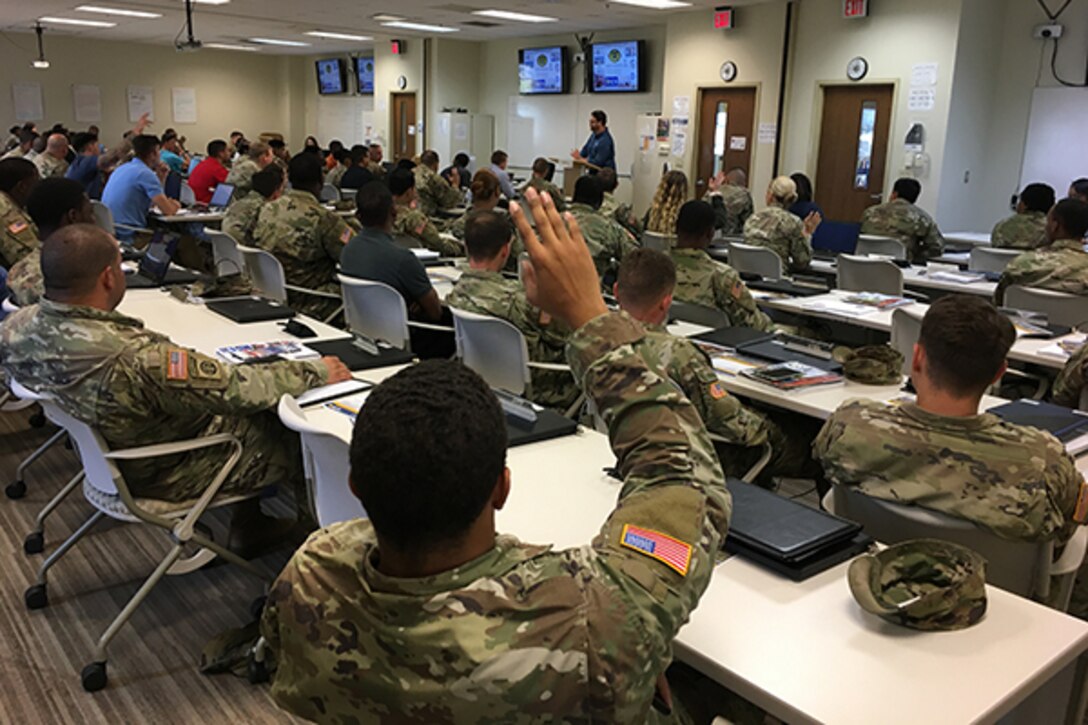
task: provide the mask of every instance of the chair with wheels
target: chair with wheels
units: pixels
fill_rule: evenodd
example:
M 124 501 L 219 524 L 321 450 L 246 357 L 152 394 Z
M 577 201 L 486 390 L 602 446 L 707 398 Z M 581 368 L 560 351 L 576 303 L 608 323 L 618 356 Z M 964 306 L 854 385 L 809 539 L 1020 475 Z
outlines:
M 1006 249 L 981 246 L 974 246 L 969 254 L 968 270 L 978 272 L 1002 273 L 1011 260 L 1022 254 L 1025 250 Z
M 728 317 L 722 310 L 694 303 L 682 302 L 674 299 L 669 310 L 669 319 L 687 322 L 715 329 L 719 329 L 730 326 L 730 321 Z
M 114 235 L 115 229 L 114 219 L 110 208 L 102 202 L 97 200 L 92 200 L 91 203 L 96 225 L 111 235 Z
M 646 248 L 668 253 L 667 252 L 676 245 L 676 239 L 675 235 L 669 235 L 646 230 L 642 233 L 642 246 Z
M 860 234 L 854 252 L 855 256 L 884 256 L 899 260 L 907 260 L 905 244 L 896 239 L 878 235 Z
M 381 282 L 342 275 L 338 277 L 340 283 L 346 322 L 349 330 L 376 340 L 381 340 L 403 350 L 410 350 L 410 328 L 452 333 L 454 329 L 448 326 L 409 320 L 404 297 L 392 287 Z
M 245 273 L 245 258 L 239 247 L 239 243 L 226 232 L 206 228 L 205 233 L 211 241 L 212 245 L 214 266 L 217 276 L 221 277 Z
M 1004 302 L 1005 307 L 1047 314 L 1048 322 L 1074 327 L 1084 322 L 1088 322 L 1088 295 L 1079 295 L 1045 289 L 1012 285 L 1005 291 Z
M 299 287 L 287 284 L 282 266 L 278 259 L 271 253 L 258 248 L 244 246 L 239 244 L 237 248 L 244 260 L 244 267 L 254 286 L 262 296 L 282 304 L 288 304 L 288 291 L 324 299 L 340 300 L 340 296 L 333 293 Z M 322 321 L 327 323 L 338 315 L 343 310 L 342 306 L 339 307 Z
M 782 259 L 771 249 L 759 246 L 733 242 L 729 244 L 729 264 L 739 273 L 756 274 L 767 280 L 777 280 L 783 277 Z
M 904 359 L 901 373 L 910 377 L 911 371 L 914 347 L 920 336 L 921 326 L 924 312 L 913 307 L 896 308 L 892 313 L 891 346 L 902 354 Z
M 26 478 L 27 469 L 43 455 L 56 444 L 65 438 L 66 434 L 63 429 L 59 429 L 17 466 L 15 480 L 5 487 L 5 495 L 10 499 L 20 499 L 24 497 L 27 491 Z M 20 385 L 16 381 L 12 381 L 10 391 L 7 395 L 27 406 L 40 405 L 46 420 L 52 420 L 49 414 L 52 404 L 33 392 Z
M 320 195 L 320 201 L 327 203 L 340 201 L 342 197 L 341 192 L 336 186 L 327 183 L 323 185 Z
M 837 287 L 843 291 L 873 292 L 896 296 L 903 296 L 904 287 L 902 270 L 892 262 L 882 259 L 873 259 L 861 256 L 844 254 L 838 256 L 837 269 Z

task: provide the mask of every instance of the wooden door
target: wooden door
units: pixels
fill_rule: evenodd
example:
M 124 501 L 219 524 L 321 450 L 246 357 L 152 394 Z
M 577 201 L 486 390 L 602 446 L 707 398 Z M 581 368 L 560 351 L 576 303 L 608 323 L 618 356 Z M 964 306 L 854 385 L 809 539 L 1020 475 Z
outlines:
M 826 219 L 841 222 L 860 222 L 864 209 L 882 202 L 894 87 L 890 84 L 870 85 L 824 86 L 823 111 L 814 198 L 823 209 Z
M 705 89 L 701 90 L 697 135 L 697 175 L 695 183 L 696 198 L 701 198 L 707 189 L 706 182 L 720 171 L 727 171 L 739 167 L 747 174 L 750 169 L 754 130 L 756 88 L 752 87 Z
M 393 93 L 391 102 L 392 156 L 394 161 L 406 158 L 413 158 L 416 154 L 417 124 L 416 107 L 416 93 Z

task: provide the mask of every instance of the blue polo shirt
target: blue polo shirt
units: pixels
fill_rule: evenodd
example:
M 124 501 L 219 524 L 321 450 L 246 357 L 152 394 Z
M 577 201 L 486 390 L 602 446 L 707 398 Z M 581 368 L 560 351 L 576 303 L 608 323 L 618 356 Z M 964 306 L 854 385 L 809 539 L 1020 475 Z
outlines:
M 188 167 L 183 158 L 179 155 L 163 148 L 160 152 L 160 159 L 170 170 L 182 175 L 186 174 Z
M 91 199 L 100 199 L 102 193 L 103 175 L 98 168 L 99 155 L 78 155 L 69 166 L 66 174 L 67 178 L 76 180 L 82 184 Z
M 139 159 L 134 159 L 117 168 L 109 177 L 102 195 L 102 202 L 110 209 L 116 224 L 147 228 L 147 215 L 153 198 L 164 193 L 163 188 L 155 172 Z M 122 241 L 132 241 L 133 231 L 117 228 L 115 236 Z
M 603 168 L 615 169 L 615 158 L 614 141 L 609 131 L 606 127 L 601 133 L 592 134 L 579 153 L 589 162 Z

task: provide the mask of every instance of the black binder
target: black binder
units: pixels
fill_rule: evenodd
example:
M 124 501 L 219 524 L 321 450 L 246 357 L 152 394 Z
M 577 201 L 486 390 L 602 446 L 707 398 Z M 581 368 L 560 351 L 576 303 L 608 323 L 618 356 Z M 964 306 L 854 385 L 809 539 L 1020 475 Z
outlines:
M 323 342 L 311 343 L 307 342 L 305 346 L 324 356 L 334 356 L 338 358 L 352 371 L 356 371 L 409 363 L 413 361 L 415 356 L 409 351 L 394 347 L 381 342 L 377 343 L 378 347 L 378 354 L 373 354 L 357 345 L 353 339 L 348 338 Z
M 537 412 L 537 418 L 534 423 L 509 414 L 505 415 L 508 438 L 508 447 L 513 447 L 573 434 L 577 431 L 578 425 L 576 421 L 567 418 L 551 410 L 545 409 Z
M 828 286 L 805 285 L 796 283 L 789 280 L 761 280 L 747 282 L 748 288 L 763 291 L 784 293 L 794 297 L 808 297 L 826 294 L 829 290 Z
M 743 345 L 766 341 L 774 338 L 774 333 L 761 331 L 748 327 L 727 327 L 692 336 L 692 340 L 705 342 L 725 348 L 734 350 Z
M 807 354 L 787 348 L 782 340 L 775 339 L 770 339 L 742 345 L 737 351 L 745 355 L 775 362 L 798 362 L 827 371 L 837 373 L 842 373 L 842 364 L 834 360 Z
M 126 288 L 131 289 L 152 289 L 167 286 L 192 284 L 200 280 L 200 275 L 183 269 L 171 268 L 165 274 L 161 282 L 150 279 L 137 272 L 126 274 Z
M 273 320 L 286 319 L 294 317 L 296 313 L 286 305 L 255 297 L 210 301 L 204 305 L 210 310 L 241 324 Z
M 728 485 L 733 501 L 733 514 L 725 546 L 725 550 L 747 558 L 798 582 L 851 558 L 866 549 L 872 542 L 859 525 L 778 495 L 768 490 L 730 478 Z
M 1008 422 L 1020 425 L 1029 426 L 1048 431 L 1065 444 L 1088 432 L 1088 413 L 1074 410 L 1054 404 L 1028 399 L 1022 399 L 993 408 L 987 411 L 998 416 Z

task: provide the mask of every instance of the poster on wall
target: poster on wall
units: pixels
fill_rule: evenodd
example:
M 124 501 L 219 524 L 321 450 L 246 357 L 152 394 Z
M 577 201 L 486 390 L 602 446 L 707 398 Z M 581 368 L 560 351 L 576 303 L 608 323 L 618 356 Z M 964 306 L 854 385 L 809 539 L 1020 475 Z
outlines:
M 75 84 L 72 86 L 73 92 L 73 103 L 75 120 L 80 123 L 99 123 L 102 119 L 102 113 L 100 91 L 100 87 L 96 85 Z
M 195 89 L 191 88 L 172 88 L 172 110 L 174 122 L 180 124 L 195 124 L 197 120 L 196 95 Z
M 16 120 L 25 122 L 43 120 L 44 114 L 41 87 L 39 83 L 12 83 L 12 89 L 13 101 Z
M 924 111 L 931 111 L 935 109 L 936 93 L 934 89 L 926 88 L 914 88 L 910 90 L 908 98 L 908 109 L 915 112 Z
M 136 123 L 145 113 L 150 121 L 154 121 L 153 96 L 153 88 L 149 86 L 128 86 L 126 93 L 127 97 L 128 117 L 129 122 Z

